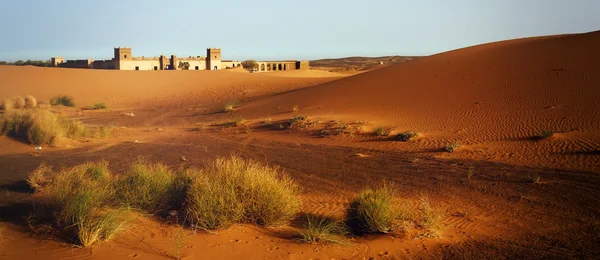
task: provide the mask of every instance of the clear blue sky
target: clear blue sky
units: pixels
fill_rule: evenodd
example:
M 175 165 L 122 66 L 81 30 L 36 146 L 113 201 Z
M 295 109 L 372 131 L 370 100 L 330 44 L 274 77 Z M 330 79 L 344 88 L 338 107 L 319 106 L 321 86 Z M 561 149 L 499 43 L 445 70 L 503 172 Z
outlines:
M 482 43 L 514 38 L 554 34 L 586 32 L 600 29 L 600 0 L 363 0 L 208 0 L 0 0 L 0 60 L 35 59 L 47 59 L 52 56 L 63 56 L 68 59 L 84 58 L 111 59 L 113 46 L 131 46 L 134 56 L 156 56 L 161 54 L 185 56 L 205 55 L 206 47 L 222 47 L 224 59 L 308 59 L 351 56 L 426 55 Z

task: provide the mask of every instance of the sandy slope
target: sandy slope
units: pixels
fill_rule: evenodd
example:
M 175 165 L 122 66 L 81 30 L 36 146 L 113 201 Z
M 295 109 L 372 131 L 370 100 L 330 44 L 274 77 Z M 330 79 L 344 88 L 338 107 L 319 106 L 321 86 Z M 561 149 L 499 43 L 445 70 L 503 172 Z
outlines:
M 597 151 L 600 145 L 600 31 L 586 34 L 524 39 L 489 44 L 453 51 L 387 67 L 318 86 L 288 93 L 249 104 L 245 107 L 250 115 L 262 115 L 275 111 L 277 107 L 298 105 L 306 115 L 349 120 L 370 120 L 379 126 L 390 127 L 397 131 L 417 130 L 425 136 L 409 149 L 433 149 L 442 147 L 446 142 L 458 140 L 465 144 L 463 155 L 475 158 L 484 158 L 524 163 L 599 170 Z M 550 140 L 535 142 L 530 138 L 547 129 L 559 132 Z

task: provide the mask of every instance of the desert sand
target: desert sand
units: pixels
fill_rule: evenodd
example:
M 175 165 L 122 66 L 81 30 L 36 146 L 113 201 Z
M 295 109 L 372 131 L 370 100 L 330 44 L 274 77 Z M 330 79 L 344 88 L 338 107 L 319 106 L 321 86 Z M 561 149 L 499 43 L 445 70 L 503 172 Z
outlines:
M 216 71 L 112 71 L 0 66 L 0 98 L 30 94 L 45 102 L 55 95 L 66 94 L 74 97 L 77 108 L 53 107 L 55 111 L 80 120 L 87 125 L 115 127 L 112 135 L 105 139 L 69 140 L 56 147 L 45 147 L 39 152 L 22 140 L 0 137 L 0 223 L 4 228 L 4 239 L 0 243 L 0 259 L 126 259 L 169 259 L 173 257 L 173 238 L 176 231 L 189 233 L 183 252 L 184 259 L 329 259 L 514 258 L 597 258 L 600 251 L 600 96 L 600 32 L 587 33 L 512 40 L 476 46 L 373 69 L 365 72 L 338 73 L 319 70 L 261 73 L 249 73 L 241 69 Z M 241 224 L 215 232 L 177 231 L 176 225 L 151 216 L 139 215 L 128 230 L 113 239 L 88 248 L 75 248 L 58 237 L 36 234 L 28 228 L 26 219 L 33 197 L 24 180 L 42 161 L 59 168 L 99 159 L 109 160 L 111 170 L 118 173 L 139 156 L 164 163 L 174 168 L 203 165 L 204 161 L 233 153 L 280 166 L 302 186 L 302 213 L 316 213 L 341 218 L 350 199 L 360 190 L 386 180 L 396 183 L 401 197 L 414 209 L 419 197 L 427 196 L 433 205 L 445 209 L 444 228 L 439 237 L 407 239 L 384 235 L 350 238 L 349 245 L 326 245 L 302 244 L 294 235 L 295 224 L 274 229 Z M 299 115 L 307 117 L 312 124 L 301 130 L 275 130 L 262 123 L 269 119 L 277 124 Z M 352 132 L 335 135 L 324 134 L 323 129 L 341 123 L 351 124 Z M 401 142 L 394 139 L 395 133 L 415 130 L 420 134 L 415 140 Z M 99 100 L 108 104 L 108 110 L 85 110 Z M 444 151 L 444 145 L 456 141 L 462 144 L 454 153 Z M 227 123 L 243 117 L 246 126 L 228 128 Z M 389 136 L 374 136 L 373 131 L 380 127 L 391 131 Z M 224 103 L 235 103 L 234 111 L 223 113 Z M 537 137 L 545 129 L 555 133 L 546 139 Z M 529 176 L 540 176 L 539 183 L 530 183 Z

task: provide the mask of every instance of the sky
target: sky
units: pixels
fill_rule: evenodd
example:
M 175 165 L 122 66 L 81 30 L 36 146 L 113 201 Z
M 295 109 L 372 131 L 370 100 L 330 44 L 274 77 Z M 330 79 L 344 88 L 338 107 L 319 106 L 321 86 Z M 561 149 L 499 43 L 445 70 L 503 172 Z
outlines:
M 61 56 L 67 59 L 112 59 L 114 46 L 132 47 L 133 56 L 154 56 L 175 54 L 179 56 L 204 56 L 208 47 L 221 47 L 223 59 L 246 60 L 316 59 L 353 56 L 428 55 L 488 42 L 543 35 L 586 32 L 600 30 L 600 0 L 358 0 L 230 0 L 224 1 L 186 0 L 0 0 L 0 60 L 48 59 L 53 56 Z

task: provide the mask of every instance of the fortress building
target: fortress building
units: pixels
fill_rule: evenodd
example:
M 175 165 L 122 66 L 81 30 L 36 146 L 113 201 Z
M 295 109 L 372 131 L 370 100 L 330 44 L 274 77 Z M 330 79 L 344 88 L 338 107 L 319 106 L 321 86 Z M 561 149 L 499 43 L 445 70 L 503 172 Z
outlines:
M 51 65 L 55 67 L 76 68 L 102 69 L 121 70 L 218 70 L 242 66 L 240 61 L 226 60 L 222 60 L 221 55 L 221 49 L 217 48 L 208 48 L 206 52 L 206 56 L 186 57 L 178 57 L 174 54 L 169 57 L 163 55 L 156 57 L 134 57 L 132 54 L 132 49 L 128 47 L 118 47 L 114 49 L 114 57 L 110 60 L 94 60 L 90 59 L 78 60 L 66 60 L 62 57 L 51 57 Z M 308 61 L 286 60 L 284 61 L 260 61 L 258 71 L 268 71 L 287 70 L 308 69 Z

